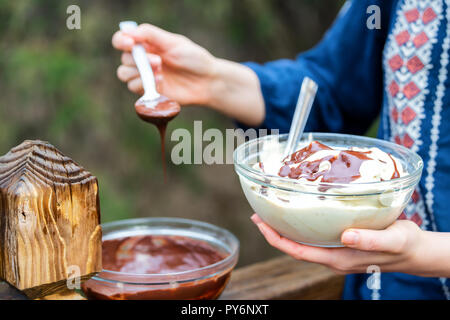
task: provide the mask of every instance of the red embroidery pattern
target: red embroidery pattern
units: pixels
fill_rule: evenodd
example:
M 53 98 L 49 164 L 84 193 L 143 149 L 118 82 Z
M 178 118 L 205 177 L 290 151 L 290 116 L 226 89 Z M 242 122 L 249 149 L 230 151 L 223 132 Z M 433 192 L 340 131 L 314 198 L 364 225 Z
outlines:
M 431 66 L 431 52 L 434 43 L 431 39 L 435 40 L 442 15 L 442 2 L 437 1 L 409 0 L 402 3 L 398 12 L 396 22 L 386 44 L 384 53 L 385 63 L 385 79 L 387 86 L 387 98 L 389 106 L 391 130 L 391 136 L 393 141 L 415 151 L 422 145 L 420 127 L 424 114 L 423 106 L 425 97 L 428 92 L 428 71 Z M 418 188 L 414 192 L 412 199 L 402 214 L 398 219 L 409 219 L 425 229 L 428 222 L 425 216 L 425 205 Z

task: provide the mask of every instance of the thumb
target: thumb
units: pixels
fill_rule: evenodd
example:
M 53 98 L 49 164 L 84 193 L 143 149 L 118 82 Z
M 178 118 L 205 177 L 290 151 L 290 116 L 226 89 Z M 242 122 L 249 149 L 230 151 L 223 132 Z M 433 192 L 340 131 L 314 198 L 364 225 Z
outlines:
M 410 228 L 418 228 L 405 223 L 410 221 L 397 221 L 392 225 L 384 230 L 351 229 L 346 230 L 341 236 L 341 241 L 345 246 L 356 249 L 367 251 L 374 251 L 394 253 L 399 253 L 403 251 L 408 238 L 408 233 Z
M 147 24 L 141 24 L 135 29 L 126 32 L 136 40 L 136 41 L 145 43 L 149 48 L 151 52 L 158 53 L 163 53 L 174 47 L 180 40 L 182 36 L 174 33 L 169 32 L 153 25 Z

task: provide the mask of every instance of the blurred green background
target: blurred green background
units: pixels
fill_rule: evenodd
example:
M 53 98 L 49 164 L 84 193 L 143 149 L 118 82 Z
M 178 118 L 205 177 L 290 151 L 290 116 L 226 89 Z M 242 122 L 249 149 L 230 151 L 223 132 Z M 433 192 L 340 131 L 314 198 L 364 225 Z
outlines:
M 121 20 L 132 20 L 151 23 L 174 32 L 182 33 L 220 57 L 241 61 L 251 60 L 260 62 L 280 58 L 290 58 L 314 45 L 333 21 L 343 1 L 321 0 L 179 0 L 116 1 L 0 0 L 0 155 L 26 139 L 46 139 L 98 177 L 100 185 L 102 217 L 103 222 L 133 217 L 158 216 L 175 216 L 202 220 L 227 228 L 241 239 L 240 266 L 255 262 L 280 254 L 269 247 L 249 219 L 252 212 L 245 199 L 232 165 L 169 165 L 169 181 L 164 185 L 161 169 L 159 138 L 156 129 L 139 120 L 135 114 L 133 104 L 137 98 L 115 77 L 121 54 L 111 48 L 111 38 Z M 194 120 L 202 120 L 204 129 L 214 127 L 224 130 L 233 127 L 233 122 L 225 117 L 202 107 L 187 108 L 169 125 L 168 137 L 173 128 L 182 127 L 192 131 Z M 66 25 L 66 9 L 72 3 L 81 7 L 81 30 L 67 30 Z M 168 141 L 167 153 L 169 157 L 172 144 Z

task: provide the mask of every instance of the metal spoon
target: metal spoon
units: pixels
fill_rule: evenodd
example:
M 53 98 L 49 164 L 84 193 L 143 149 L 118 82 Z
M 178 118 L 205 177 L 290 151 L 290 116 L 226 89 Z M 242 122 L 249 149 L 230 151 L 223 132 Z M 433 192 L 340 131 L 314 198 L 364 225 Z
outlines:
M 135 44 L 132 49 L 132 55 L 140 74 L 143 84 L 144 90 L 144 94 L 135 104 L 135 111 L 140 118 L 145 121 L 156 125 L 160 134 L 161 142 L 161 150 L 164 176 L 165 181 L 166 179 L 165 142 L 165 134 L 168 122 L 178 115 L 181 109 L 180 104 L 158 93 L 156 89 L 156 84 L 153 72 L 147 57 L 145 48 L 140 44 Z M 124 21 L 119 24 L 121 30 L 125 32 L 132 30 L 138 27 L 137 23 L 133 21 Z
M 153 72 L 151 67 L 148 61 L 145 48 L 139 44 L 135 44 L 132 49 L 132 55 L 140 74 L 143 83 L 144 91 L 144 95 L 138 100 L 139 104 L 144 105 L 151 108 L 155 107 L 160 96 L 156 89 L 156 84 Z M 132 30 L 138 27 L 137 23 L 133 21 L 124 21 L 119 24 L 120 29 L 125 32 Z
M 179 104 L 177 102 L 166 97 L 157 92 L 156 88 L 156 84 L 153 72 L 147 57 L 145 49 L 141 44 L 135 44 L 132 49 L 132 55 L 140 74 L 143 84 L 144 90 L 144 94 L 135 104 L 135 108 L 138 115 L 142 120 L 152 123 L 158 126 L 165 124 L 179 114 L 181 109 Z M 136 22 L 132 21 L 124 21 L 119 24 L 121 30 L 125 32 L 135 29 L 138 26 Z
M 303 133 L 315 96 L 317 92 L 318 86 L 316 82 L 309 78 L 305 77 L 302 84 L 295 111 L 291 124 L 288 138 L 284 152 L 283 157 L 284 160 L 293 153 L 294 153 L 298 140 Z

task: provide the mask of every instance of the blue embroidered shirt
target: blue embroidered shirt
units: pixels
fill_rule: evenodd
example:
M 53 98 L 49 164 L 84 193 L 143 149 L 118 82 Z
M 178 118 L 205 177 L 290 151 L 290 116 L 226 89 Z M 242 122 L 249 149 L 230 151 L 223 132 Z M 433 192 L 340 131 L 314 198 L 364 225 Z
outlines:
M 282 133 L 288 131 L 303 77 L 309 76 L 319 84 L 319 89 L 306 130 L 321 132 L 325 131 L 358 134 L 363 134 L 380 113 L 379 138 L 399 143 L 419 153 L 425 164 L 422 179 L 409 204 L 400 218 L 413 220 L 423 229 L 450 233 L 450 213 L 446 202 L 450 196 L 450 124 L 444 119 L 450 119 L 449 51 L 450 47 L 450 1 L 440 0 L 409 0 L 377 1 L 355 0 L 345 4 L 335 22 L 317 46 L 292 60 L 284 59 L 263 64 L 245 63 L 258 74 L 266 107 L 266 117 L 262 127 L 279 129 Z M 450 280 L 443 278 L 425 278 L 399 273 L 380 273 L 380 288 L 368 289 L 367 280 L 369 275 L 361 274 L 347 276 L 344 292 L 345 299 L 450 299 L 449 287 Z M 380 7 L 381 29 L 369 29 L 366 23 L 372 11 L 366 9 L 372 4 Z

